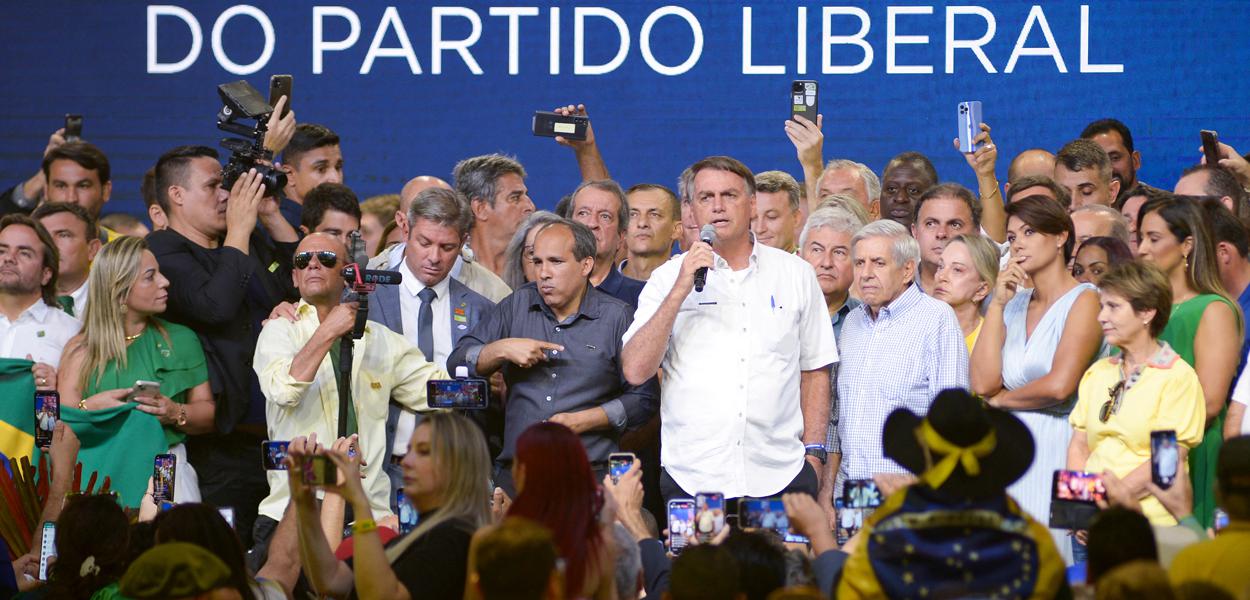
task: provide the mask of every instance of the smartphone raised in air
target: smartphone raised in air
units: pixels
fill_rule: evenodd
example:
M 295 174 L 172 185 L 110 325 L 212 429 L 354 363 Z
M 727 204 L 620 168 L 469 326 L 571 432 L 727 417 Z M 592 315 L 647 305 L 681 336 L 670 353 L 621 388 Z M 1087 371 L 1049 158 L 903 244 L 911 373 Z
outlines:
M 41 581 L 48 581 L 48 576 L 49 558 L 56 555 L 55 541 L 56 531 L 56 523 L 49 521 L 43 523 L 40 545 L 38 579 Z
M 791 84 L 790 94 L 791 98 L 791 119 L 800 115 L 813 124 L 817 124 L 818 107 L 818 83 L 813 80 L 794 80 Z
M 55 391 L 35 391 L 33 407 L 35 418 L 35 445 L 42 449 L 46 449 L 50 446 L 56 423 L 60 420 L 60 401 L 59 394 Z
M 966 101 L 958 103 L 958 126 L 960 153 L 973 153 L 981 147 L 973 141 L 981 132 L 980 125 L 983 121 L 982 110 L 982 103 L 978 101 Z
M 265 470 L 287 470 L 286 460 L 288 453 L 289 441 L 275 441 L 267 440 L 262 443 L 262 462 Z
M 1180 457 L 1175 430 L 1151 431 L 1151 474 L 1152 482 L 1157 486 L 1165 489 L 1170 487 L 1175 481 L 1178 471 L 1178 464 Z
M 270 83 L 269 103 L 271 107 L 276 107 L 279 99 L 285 95 L 287 98 L 287 103 L 280 115 L 280 118 L 285 118 L 290 111 L 292 99 L 291 97 L 293 82 L 293 76 L 289 74 L 276 74 L 271 76 Z
M 636 459 L 634 453 L 613 453 L 609 455 L 609 475 L 613 483 L 618 483 L 620 477 L 628 471 Z
M 163 502 L 174 502 L 175 495 L 176 458 L 174 454 L 161 454 L 154 457 L 153 480 L 153 501 L 158 505 Z
M 443 380 L 428 380 L 427 385 L 427 398 L 429 406 L 433 408 L 462 409 L 485 409 L 488 405 L 488 383 L 485 379 L 475 378 L 458 378 Z
M 692 498 L 670 500 L 668 504 L 668 523 L 670 550 L 674 555 L 679 555 L 687 544 L 690 537 L 694 535 L 695 502 Z
M 696 496 L 695 530 L 700 542 L 707 542 L 714 538 L 725 526 L 725 501 L 724 494 L 720 492 L 698 492 Z
M 1200 133 L 1206 164 L 1218 167 L 1221 156 L 1219 145 L 1219 137 L 1217 132 L 1213 130 L 1201 130 Z
M 337 480 L 337 467 L 325 454 L 308 457 L 305 461 L 303 467 L 303 484 L 311 486 L 320 486 L 333 485 Z
M 82 115 L 76 114 L 66 114 L 64 126 L 64 138 L 66 142 L 76 142 L 81 141 L 82 128 L 83 124 L 83 119 Z

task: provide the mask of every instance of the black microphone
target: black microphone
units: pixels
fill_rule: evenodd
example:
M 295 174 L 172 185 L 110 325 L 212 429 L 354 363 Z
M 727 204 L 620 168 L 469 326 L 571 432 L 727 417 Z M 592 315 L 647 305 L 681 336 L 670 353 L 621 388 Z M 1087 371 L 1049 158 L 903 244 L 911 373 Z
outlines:
M 702 292 L 706 282 L 708 267 L 700 267 L 696 272 L 694 276 L 694 288 L 696 292 Z M 700 241 L 710 245 L 714 244 L 716 237 L 714 227 L 710 224 L 703 226 L 700 232 Z

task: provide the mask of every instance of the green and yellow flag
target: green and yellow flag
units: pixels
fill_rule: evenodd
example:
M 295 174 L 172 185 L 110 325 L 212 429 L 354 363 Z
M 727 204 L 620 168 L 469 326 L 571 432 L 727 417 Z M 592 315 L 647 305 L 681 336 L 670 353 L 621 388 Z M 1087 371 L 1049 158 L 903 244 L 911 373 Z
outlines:
M 0 358 L 0 452 L 6 460 L 12 458 L 32 457 L 35 437 L 34 398 L 35 388 L 32 370 L 33 362 L 28 360 Z

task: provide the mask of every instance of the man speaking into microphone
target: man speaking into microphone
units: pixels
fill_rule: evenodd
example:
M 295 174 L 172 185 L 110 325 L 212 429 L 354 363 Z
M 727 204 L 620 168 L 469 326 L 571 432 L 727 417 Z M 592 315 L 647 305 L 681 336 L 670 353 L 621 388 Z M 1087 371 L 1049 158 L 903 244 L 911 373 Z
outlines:
M 813 268 L 799 257 L 756 242 L 750 231 L 755 210 L 754 174 L 737 159 L 716 155 L 692 164 L 693 190 L 689 201 L 702 232 L 688 252 L 656 269 L 641 294 L 633 323 L 624 336 L 623 371 L 630 384 L 644 382 L 662 368 L 661 490 L 665 498 L 692 497 L 697 492 L 722 491 L 726 497 L 768 497 L 784 492 L 819 493 L 823 468 L 830 399 L 829 367 L 838 360 L 832 325 Z

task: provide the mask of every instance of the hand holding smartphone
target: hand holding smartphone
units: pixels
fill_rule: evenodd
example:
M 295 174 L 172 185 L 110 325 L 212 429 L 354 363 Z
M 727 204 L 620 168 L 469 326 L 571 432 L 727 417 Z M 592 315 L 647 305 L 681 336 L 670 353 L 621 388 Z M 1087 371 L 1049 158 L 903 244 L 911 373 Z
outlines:
M 981 101 L 967 101 L 959 103 L 957 108 L 958 116 L 959 146 L 962 153 L 969 154 L 976 152 L 980 147 L 974 140 L 981 132 L 980 124 L 983 122 L 982 105 Z
M 815 125 L 818 118 L 818 83 L 813 80 L 796 80 L 791 83 L 791 120 L 800 115 Z
M 143 380 L 136 380 L 130 392 L 127 396 L 127 401 L 134 402 L 138 398 L 156 398 L 160 393 L 160 382 Z
M 56 556 L 55 540 L 56 530 L 56 523 L 49 521 L 43 523 L 40 545 L 38 579 L 41 581 L 48 581 L 48 576 L 49 558 Z
M 287 98 L 287 102 L 278 118 L 285 118 L 291 110 L 291 96 L 293 84 L 293 76 L 289 74 L 276 74 L 271 76 L 270 84 L 269 105 L 276 108 L 279 99 L 284 96 Z
M 1157 486 L 1164 489 L 1171 487 L 1175 481 L 1178 472 L 1179 456 L 1179 449 L 1177 443 L 1176 434 L 1174 430 L 1151 431 L 1151 480 Z
M 38 448 L 45 449 L 50 447 L 56 423 L 60 420 L 60 403 L 59 394 L 54 391 L 37 391 L 34 396 L 35 432 L 35 443 Z
M 1201 130 L 1200 132 L 1205 160 L 1207 165 L 1218 166 L 1221 158 L 1221 152 L 1219 146 L 1219 140 L 1218 133 L 1213 130 Z
M 81 141 L 81 137 L 83 121 L 82 115 L 74 114 L 66 114 L 64 126 L 64 138 L 66 142 L 76 142 Z
M 636 458 L 633 453 L 612 453 L 609 457 L 609 476 L 614 484 L 619 483 L 619 478 L 629 470 Z
M 175 454 L 161 454 L 155 456 L 153 471 L 153 502 L 159 506 L 162 502 L 174 503 L 175 495 L 176 460 Z
M 669 500 L 668 507 L 669 548 L 674 555 L 679 555 L 686 546 L 691 536 L 695 535 L 694 527 L 695 519 L 695 501 L 689 498 Z
M 304 485 L 316 487 L 323 487 L 336 484 L 338 472 L 336 465 L 324 453 L 307 457 L 304 463 L 302 475 Z

